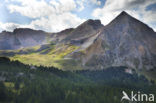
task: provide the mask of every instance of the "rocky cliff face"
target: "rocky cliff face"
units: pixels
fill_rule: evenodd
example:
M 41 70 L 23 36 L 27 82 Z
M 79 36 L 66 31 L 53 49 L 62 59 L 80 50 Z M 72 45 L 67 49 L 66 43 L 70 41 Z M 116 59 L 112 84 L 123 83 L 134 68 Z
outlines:
M 145 24 L 135 19 L 125 12 L 122 12 L 119 16 L 115 18 L 112 22 L 104 27 L 100 32 L 100 33 L 92 45 L 85 50 L 85 53 L 80 60 L 82 60 L 84 65 L 90 68 L 96 68 L 101 69 L 106 68 L 112 66 L 126 66 L 131 68 L 142 69 L 152 69 L 156 68 L 156 33 L 150 28 Z M 74 56 L 79 54 L 79 56 L 75 56 L 80 58 L 80 52 L 74 55 Z M 89 56 L 89 58 L 85 58 Z
M 48 33 L 46 33 L 40 30 L 34 30 L 26 28 L 18 28 L 20 29 L 16 29 L 12 32 L 8 32 L 4 31 L 1 33 L 0 34 L 0 50 L 9 50 L 23 48 L 28 47 L 32 47 L 37 45 L 41 45 L 47 43 L 47 42 L 46 38 L 48 37 Z
M 69 43 L 80 46 L 83 45 L 84 45 L 84 43 L 88 42 L 90 38 L 94 38 L 94 37 L 101 28 L 104 27 L 101 23 L 101 21 L 99 20 L 92 20 L 90 19 L 80 25 L 76 28 L 69 34 L 68 35 L 65 39 L 64 41 L 67 43 Z

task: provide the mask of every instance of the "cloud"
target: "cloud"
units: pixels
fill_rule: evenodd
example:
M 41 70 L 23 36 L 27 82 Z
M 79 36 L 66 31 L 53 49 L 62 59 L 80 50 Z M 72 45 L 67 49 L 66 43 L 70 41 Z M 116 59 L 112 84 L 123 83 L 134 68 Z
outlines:
M 50 30 L 54 32 L 60 31 L 64 29 L 78 26 L 79 24 L 85 21 L 85 20 L 79 18 L 75 15 L 71 14 L 73 13 L 68 12 L 67 13 L 63 13 L 59 15 L 54 15 L 56 14 L 51 15 L 47 18 L 45 18 L 43 17 L 32 22 L 31 23 L 32 26 L 36 28 L 37 27 L 41 28 L 43 30 L 50 31 Z
M 56 19 L 56 15 L 50 15 L 48 18 L 42 17 L 31 22 L 30 24 L 26 25 L 19 24 L 15 23 L 1 23 L 0 21 L 0 31 L 4 30 L 12 32 L 15 28 L 28 28 L 35 29 L 40 30 L 38 29 L 42 30 L 56 32 L 63 30 L 67 28 L 75 27 L 79 25 L 80 23 L 86 21 L 83 19 L 77 18 L 76 16 L 71 13 L 64 13 L 60 15 L 59 16 L 58 14 Z M 72 21 L 71 19 L 72 17 Z
M 74 11 L 76 8 L 76 4 L 74 0 L 61 0 L 57 2 L 55 0 L 51 0 L 53 1 L 50 1 L 51 6 L 55 8 L 54 11 L 56 11 L 52 13 L 58 13 L 58 14 L 66 12 Z
M 15 23 L 4 23 L 0 22 L 0 31 L 3 31 L 4 30 L 12 32 L 14 29 L 19 28 L 30 28 L 35 29 L 34 25 L 29 25 L 31 24 L 27 25 L 23 25 Z
M 53 32 L 57 32 L 64 29 L 78 26 L 80 24 L 85 20 L 80 18 L 77 15 L 72 13 L 74 11 L 78 9 L 77 5 L 79 4 L 73 0 L 63 0 L 55 1 L 57 0 L 52 0 L 48 2 L 47 2 L 43 0 L 12 0 L 12 1 L 20 3 L 20 5 L 18 4 L 12 4 L 8 5 L 8 10 L 9 8 L 10 13 L 19 13 L 23 16 L 25 16 L 33 19 L 33 20 L 29 25 L 25 25 L 25 27 L 27 26 L 32 28 L 45 30 L 48 31 Z M 23 25 L 20 25 L 20 27 L 23 27 Z M 82 0 L 82 1 L 80 0 L 82 2 L 84 1 Z M 83 9 L 82 6 L 81 9 Z
M 95 0 L 91 0 L 92 3 L 96 5 L 101 5 L 101 1 Z
M 104 4 L 103 8 L 97 8 L 93 11 L 92 15 L 97 18 L 101 19 L 101 20 L 104 25 L 106 25 L 118 15 L 121 11 L 125 11 L 129 13 L 131 15 L 140 20 L 141 20 L 149 25 L 153 27 L 150 23 L 156 21 L 156 11 L 148 11 L 147 12 L 146 7 L 154 3 L 156 3 L 156 1 L 154 0 L 120 0 L 120 2 L 117 0 L 106 0 L 105 5 Z
M 85 0 L 79 0 L 75 2 L 79 5 L 79 7 L 78 11 L 80 11 L 84 10 L 85 7 L 84 6 Z
M 44 16 L 48 16 L 50 12 L 51 13 L 55 12 L 55 10 L 52 6 L 48 5 L 45 1 L 41 0 L 43 1 L 31 0 L 22 0 L 24 1 L 20 0 L 13 0 L 15 1 L 19 1 L 18 2 L 22 4 L 20 5 L 10 4 L 8 7 L 8 8 L 10 11 L 10 13 L 14 13 L 15 12 L 19 13 L 24 16 L 26 16 L 32 18 L 36 18 Z
M 14 29 L 19 27 L 19 24 L 11 23 L 6 23 L 4 24 L 0 22 L 0 29 L 3 30 L 9 31 L 13 31 Z

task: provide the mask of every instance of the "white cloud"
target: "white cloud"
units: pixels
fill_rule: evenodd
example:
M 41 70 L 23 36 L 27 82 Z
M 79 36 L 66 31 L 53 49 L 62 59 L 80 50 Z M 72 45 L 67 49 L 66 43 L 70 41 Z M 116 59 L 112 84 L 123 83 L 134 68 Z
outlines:
M 101 5 L 101 1 L 95 0 L 91 0 L 92 3 L 97 5 Z
M 51 15 L 47 18 L 43 18 L 45 17 L 36 20 L 31 23 L 32 26 L 33 24 L 33 28 L 34 27 L 38 26 L 44 30 L 48 31 L 52 30 L 51 31 L 55 32 L 60 31 L 64 29 L 78 26 L 78 25 L 84 21 L 84 20 L 79 18 L 71 13 L 67 12 L 68 13 L 63 13 L 59 15 L 54 15 L 56 14 Z
M 143 21 L 144 21 L 148 23 L 156 22 L 156 12 L 154 11 L 143 11 L 144 15 L 143 13 L 143 19 L 142 17 Z
M 156 21 L 156 12 L 154 11 L 146 11 L 146 7 L 150 5 L 151 4 L 156 3 L 156 1 L 154 0 L 119 0 L 121 1 L 115 0 L 106 0 L 106 2 L 104 6 L 102 7 L 104 8 L 98 8 L 93 11 L 92 15 L 97 18 L 100 19 L 101 19 L 102 23 L 105 25 L 107 24 L 115 18 L 121 11 L 125 11 L 127 12 L 134 17 L 140 20 L 141 20 L 154 28 L 151 24 L 151 22 L 152 22 Z
M 11 23 L 6 23 L 4 24 L 0 22 L 0 29 L 3 30 L 10 31 L 14 30 L 14 29 L 19 27 L 19 24 Z
M 50 2 L 51 6 L 55 8 L 55 12 L 52 13 L 61 13 L 73 11 L 76 9 L 76 4 L 74 0 L 61 0 L 57 2 L 55 0 L 51 0 Z
M 81 23 L 85 21 L 84 19 L 81 19 L 77 17 L 71 13 L 64 13 L 60 15 L 51 15 L 47 18 L 43 17 L 42 17 L 33 21 L 29 24 L 28 25 L 24 25 L 13 23 L 1 23 L 0 21 L 0 31 L 4 30 L 12 32 L 15 28 L 26 28 L 37 29 L 41 29 L 47 31 L 57 32 L 63 30 L 67 28 L 75 27 L 79 25 Z M 57 16 L 57 18 L 55 17 Z M 72 17 L 72 21 L 71 19 Z
M 52 6 L 48 5 L 45 1 L 41 0 L 43 1 L 31 0 L 15 0 L 21 3 L 21 5 L 17 5 L 11 4 L 8 6 L 8 10 L 9 9 L 11 13 L 17 12 L 24 16 L 30 17 L 31 18 L 35 18 L 44 16 L 48 16 L 50 12 L 51 13 L 55 12 L 55 10 Z
M 85 7 L 84 6 L 85 0 L 79 0 L 75 2 L 79 5 L 77 6 L 79 6 L 78 11 L 80 11 L 84 10 Z
M 19 28 L 30 28 L 35 29 L 34 25 L 23 25 L 15 23 L 1 23 L 0 21 L 0 31 L 3 31 L 4 30 L 12 32 L 14 29 Z
M 22 15 L 30 18 L 34 18 L 34 20 L 28 25 L 24 25 L 24 27 L 28 27 L 26 26 L 33 28 L 40 29 L 53 32 L 57 32 L 66 28 L 69 28 L 74 27 L 80 24 L 84 21 L 84 19 L 80 19 L 77 15 L 72 13 L 73 10 L 74 12 L 77 8 L 78 3 L 73 0 L 62 0 L 56 1 L 58 0 L 51 0 L 48 4 L 46 1 L 42 0 L 12 0 L 12 1 L 21 3 L 21 5 L 17 5 L 13 4 L 8 5 L 8 8 L 12 14 L 13 13 L 16 12 L 21 14 Z M 85 0 L 81 0 L 82 3 Z M 23 27 L 23 25 L 20 25 L 20 27 Z M 84 7 L 81 7 L 81 11 L 83 8 Z M 81 6 L 83 6 L 82 4 Z
M 78 11 L 80 11 L 84 10 L 86 6 L 91 5 L 93 6 L 94 5 L 100 6 L 101 5 L 101 1 L 99 0 L 75 0 L 76 3 L 78 7 Z

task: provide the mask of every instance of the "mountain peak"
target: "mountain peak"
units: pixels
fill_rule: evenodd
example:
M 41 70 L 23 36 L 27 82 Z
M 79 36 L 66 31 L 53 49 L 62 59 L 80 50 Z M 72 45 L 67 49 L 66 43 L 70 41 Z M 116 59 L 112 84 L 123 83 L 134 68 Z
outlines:
M 102 22 L 99 20 L 88 19 L 88 20 L 83 23 L 82 24 L 77 27 L 79 28 L 80 27 L 84 27 L 82 28 L 89 26 L 93 26 L 91 27 L 98 28 L 100 26 L 104 26 L 100 23 Z
M 118 15 L 118 16 L 107 25 L 108 27 L 112 26 L 110 27 L 115 26 L 116 28 L 116 26 L 124 29 L 126 25 L 127 26 L 132 27 L 130 28 L 131 30 L 135 29 L 142 30 L 147 31 L 145 30 L 153 32 L 153 29 L 149 27 L 149 26 L 144 23 L 140 21 L 134 17 L 128 14 L 127 12 L 123 11 Z
M 120 20 L 131 20 L 134 19 L 132 20 L 136 19 L 127 13 L 128 12 L 123 11 L 113 20 L 117 20 L 115 19 Z
M 103 27 L 103 25 L 102 25 L 100 20 L 95 20 L 89 19 L 77 27 L 71 32 L 70 36 L 69 36 L 65 39 L 71 39 L 69 40 L 73 39 L 73 40 L 77 39 L 78 40 L 79 39 L 86 38 L 94 34 L 96 34 L 96 33 L 99 29 Z
M 123 11 L 119 14 L 122 15 L 129 15 L 127 12 Z
M 37 31 L 42 32 L 44 31 L 40 30 L 35 30 L 28 28 L 16 28 L 16 30 L 15 28 L 13 32 L 14 34 L 18 33 L 31 32 Z
M 89 19 L 84 23 L 93 24 L 91 23 L 101 24 L 101 21 L 97 19 L 98 20 Z

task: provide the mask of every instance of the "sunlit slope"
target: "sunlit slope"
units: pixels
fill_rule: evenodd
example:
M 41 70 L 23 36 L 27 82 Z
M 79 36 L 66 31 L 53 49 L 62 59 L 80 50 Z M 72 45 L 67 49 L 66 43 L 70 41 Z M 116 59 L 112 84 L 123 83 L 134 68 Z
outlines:
M 10 57 L 12 61 L 13 60 L 18 60 L 23 63 L 26 64 L 34 65 L 41 66 L 39 65 L 46 66 L 52 66 L 56 67 L 60 69 L 81 69 L 81 68 L 74 59 L 68 58 L 65 57 L 69 54 L 70 54 L 78 49 L 80 47 L 73 45 L 63 45 L 63 44 L 58 46 L 54 45 L 51 45 L 49 46 L 45 49 L 44 47 L 43 50 L 39 50 L 42 48 L 38 48 L 37 50 L 37 47 L 34 48 L 35 50 L 29 53 L 23 54 L 15 54 L 14 56 Z M 27 51 L 26 49 L 25 51 Z M 30 48 L 29 49 L 30 51 Z

